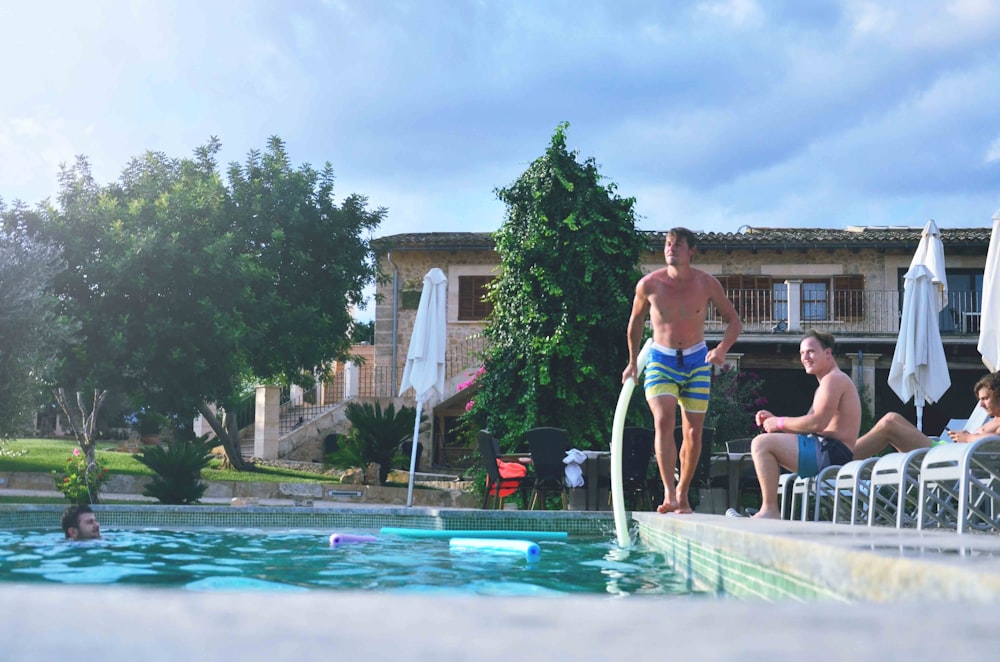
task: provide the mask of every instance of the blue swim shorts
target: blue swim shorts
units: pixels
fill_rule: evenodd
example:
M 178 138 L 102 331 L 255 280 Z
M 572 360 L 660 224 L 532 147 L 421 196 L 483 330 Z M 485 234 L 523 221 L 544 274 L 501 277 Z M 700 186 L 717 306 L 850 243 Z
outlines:
M 644 387 L 647 400 L 668 394 L 676 398 L 683 410 L 693 413 L 703 413 L 707 412 L 711 383 L 711 365 L 706 362 L 707 348 L 704 341 L 687 349 L 679 350 L 670 349 L 654 343 L 651 347 L 645 370 Z
M 833 438 L 820 436 L 813 434 L 798 434 L 798 475 L 802 477 L 810 477 L 815 476 L 823 469 L 832 465 L 842 465 L 853 460 L 853 453 L 845 444 Z

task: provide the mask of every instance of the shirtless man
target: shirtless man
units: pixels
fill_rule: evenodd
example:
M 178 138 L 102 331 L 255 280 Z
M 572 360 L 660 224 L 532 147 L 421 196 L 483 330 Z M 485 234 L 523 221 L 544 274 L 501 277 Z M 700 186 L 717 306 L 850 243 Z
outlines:
M 814 476 L 827 466 L 843 464 L 853 459 L 853 450 L 859 433 L 861 420 L 861 404 L 857 390 L 851 378 L 840 370 L 833 355 L 834 339 L 830 334 L 809 330 L 800 343 L 800 360 L 807 374 L 816 376 L 818 383 L 811 408 L 805 415 L 796 417 L 777 416 L 766 410 L 757 411 L 755 418 L 756 424 L 766 432 L 755 437 L 751 445 L 751 451 L 762 494 L 762 506 L 755 518 L 780 518 L 777 496 L 780 467 L 784 467 L 804 477 Z
M 664 489 L 664 502 L 656 508 L 658 512 L 692 513 L 688 492 L 701 451 L 703 426 L 709 398 L 712 365 L 723 365 L 726 353 L 736 341 L 743 327 L 741 319 L 716 278 L 690 265 L 696 249 L 694 233 L 684 228 L 674 228 L 667 233 L 664 250 L 666 266 L 642 277 L 637 284 L 627 331 L 630 359 L 622 377 L 623 382 L 637 376 L 637 358 L 642 344 L 645 319 L 650 317 L 654 342 L 645 371 L 645 394 L 654 418 L 656 459 Z M 709 351 L 704 343 L 704 325 L 710 301 L 727 325 L 722 341 Z M 680 480 L 675 484 L 677 453 L 674 431 L 677 403 L 682 407 L 683 441 L 680 452 Z
M 891 444 L 898 452 L 907 452 L 920 448 L 929 448 L 934 441 L 925 435 L 899 413 L 890 412 L 883 416 L 869 432 L 857 440 L 854 451 L 854 459 L 864 459 L 875 456 Z M 978 400 L 978 406 L 987 411 L 992 418 L 973 432 L 947 430 L 952 441 L 959 443 L 968 443 L 992 435 L 1000 434 L 1000 372 L 984 376 L 975 385 L 973 390 Z

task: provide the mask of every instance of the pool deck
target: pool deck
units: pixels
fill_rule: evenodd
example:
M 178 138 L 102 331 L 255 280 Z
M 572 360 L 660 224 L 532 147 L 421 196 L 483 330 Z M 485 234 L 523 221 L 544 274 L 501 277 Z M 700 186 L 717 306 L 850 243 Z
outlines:
M 555 598 L 453 597 L 368 593 L 195 593 L 173 590 L 41 585 L 0 585 L 0 632 L 4 660 L 48 660 L 70 655 L 82 660 L 264 660 L 361 659 L 428 660 L 561 659 L 793 659 L 804 654 L 819 661 L 884 655 L 887 659 L 992 659 L 1000 645 L 1000 535 L 890 529 L 822 523 L 755 521 L 700 514 L 684 516 L 637 513 L 634 518 L 644 538 L 679 548 L 681 567 L 710 569 L 730 583 L 731 560 L 813 578 L 828 595 L 809 601 L 711 598 L 567 596 Z M 505 513 L 513 518 L 557 517 L 554 513 Z

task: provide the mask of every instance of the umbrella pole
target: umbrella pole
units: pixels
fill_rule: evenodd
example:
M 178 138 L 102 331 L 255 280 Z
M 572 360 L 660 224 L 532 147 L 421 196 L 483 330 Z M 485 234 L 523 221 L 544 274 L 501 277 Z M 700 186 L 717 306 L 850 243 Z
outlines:
M 922 420 L 922 413 L 923 407 L 919 405 L 916 408 L 916 426 L 919 432 L 923 433 Z
M 415 476 L 415 471 L 420 423 L 422 406 L 422 400 L 418 398 L 416 405 L 416 415 L 413 434 L 411 442 L 411 453 L 407 497 L 406 506 L 411 508 Z

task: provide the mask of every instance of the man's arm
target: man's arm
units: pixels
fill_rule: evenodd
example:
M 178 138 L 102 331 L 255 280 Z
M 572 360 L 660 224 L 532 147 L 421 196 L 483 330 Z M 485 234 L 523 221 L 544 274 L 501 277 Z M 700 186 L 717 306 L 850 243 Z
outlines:
M 764 420 L 764 429 L 768 432 L 787 432 L 809 434 L 825 431 L 836 413 L 843 393 L 844 380 L 823 379 L 819 384 L 814 397 L 813 406 L 806 415 L 795 417 L 774 417 Z M 848 377 L 846 382 L 853 386 Z
M 951 431 L 950 434 L 954 442 L 961 443 L 969 443 L 990 436 L 1000 434 L 1000 420 L 996 419 L 992 419 L 976 430 L 971 432 L 961 431 Z
M 718 279 L 713 276 L 709 275 L 710 301 L 714 304 L 726 326 L 722 340 L 710 351 L 707 358 L 708 362 L 718 365 L 724 362 L 725 355 L 737 340 L 743 328 L 742 320 L 732 303 L 726 295 Z
M 637 283 L 632 309 L 628 323 L 627 336 L 629 355 L 629 363 L 623 374 L 623 382 L 630 376 L 636 378 L 638 354 L 641 348 L 644 325 L 649 312 L 650 305 L 648 297 L 645 291 L 645 277 Z

